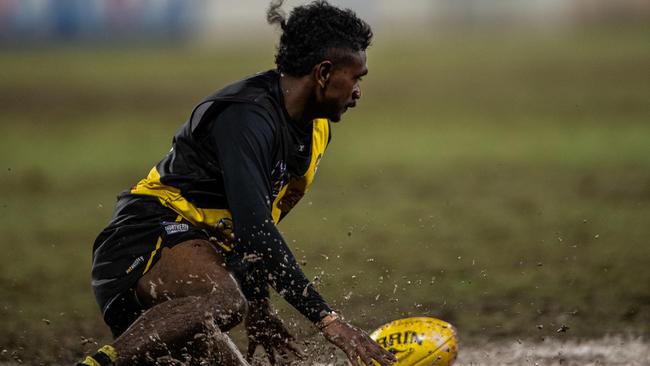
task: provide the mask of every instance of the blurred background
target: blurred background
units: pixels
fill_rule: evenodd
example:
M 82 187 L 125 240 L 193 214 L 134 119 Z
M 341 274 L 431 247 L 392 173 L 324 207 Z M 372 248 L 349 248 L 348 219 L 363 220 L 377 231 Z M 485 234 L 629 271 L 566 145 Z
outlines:
M 43 42 L 79 41 L 98 42 L 126 42 L 159 40 L 166 43 L 176 39 L 180 43 L 249 37 L 259 37 L 268 33 L 268 26 L 259 19 L 264 19 L 265 0 L 196 0 L 192 1 L 178 0 L 1 0 L 0 5 L 0 28 L 3 42 L 22 45 Z M 531 30 L 565 30 L 586 24 L 645 24 L 650 17 L 650 4 L 643 0 L 624 0 L 615 2 L 604 0 L 534 0 L 524 1 L 510 0 L 492 1 L 470 0 L 414 0 L 399 4 L 389 0 L 340 0 L 335 4 L 352 9 L 373 25 L 375 31 L 393 34 L 415 29 L 432 29 L 513 28 Z M 295 0 L 287 0 L 286 9 L 303 3 Z
M 333 130 L 333 139 L 313 189 L 280 226 L 308 275 L 330 301 L 355 323 L 370 331 L 387 320 L 414 315 L 436 316 L 456 324 L 465 345 L 500 339 L 586 339 L 615 335 L 649 336 L 650 332 L 650 71 L 650 2 L 639 0 L 492 0 L 439 0 L 435 1 L 341 0 L 332 3 L 353 9 L 373 26 L 376 38 L 368 53 L 369 74 L 363 81 L 363 100 Z M 0 0 L 0 291 L 0 363 L 67 364 L 110 339 L 93 298 L 89 283 L 92 241 L 110 218 L 116 194 L 137 182 L 168 151 L 172 136 L 203 96 L 240 77 L 271 68 L 279 31 L 265 22 L 266 1 L 254 0 Z M 313 329 L 279 299 L 275 303 L 297 333 L 321 343 Z M 246 345 L 240 328 L 231 333 L 240 346 Z M 286 1 L 285 10 L 306 2 Z

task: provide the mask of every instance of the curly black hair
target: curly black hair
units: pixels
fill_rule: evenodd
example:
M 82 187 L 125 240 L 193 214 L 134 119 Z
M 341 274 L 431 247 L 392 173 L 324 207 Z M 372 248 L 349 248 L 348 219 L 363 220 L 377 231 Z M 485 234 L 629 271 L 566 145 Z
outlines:
M 370 44 L 373 34 L 369 25 L 361 19 L 350 9 L 341 9 L 331 5 L 325 0 L 318 0 L 306 5 L 297 7 L 292 10 L 288 20 L 280 8 L 285 0 L 272 0 L 267 13 L 267 21 L 271 24 L 279 24 L 282 32 L 275 59 L 278 71 L 294 76 L 303 76 L 309 74 L 315 65 L 327 58 L 337 61 L 346 56 L 340 51 L 349 51 L 356 52 L 366 50 Z

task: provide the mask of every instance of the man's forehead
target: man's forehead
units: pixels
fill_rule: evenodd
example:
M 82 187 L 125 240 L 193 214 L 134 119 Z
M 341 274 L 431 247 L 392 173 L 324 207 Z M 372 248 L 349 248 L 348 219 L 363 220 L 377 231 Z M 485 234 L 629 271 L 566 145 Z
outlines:
M 361 50 L 361 51 L 350 52 L 351 60 L 357 65 L 362 65 L 365 67 L 367 59 L 366 51 L 365 50 Z
M 367 74 L 368 72 L 367 61 L 367 57 L 365 51 L 360 51 L 358 54 L 357 62 L 355 62 L 354 66 L 355 70 L 356 68 L 357 76 L 363 76 Z
M 356 74 L 360 74 L 365 75 L 368 71 L 366 63 L 367 59 L 365 50 L 357 51 L 346 50 L 344 54 L 339 52 L 338 66 L 343 69 L 349 69 L 347 70 Z
M 362 70 L 361 72 L 362 76 L 367 74 L 368 73 L 367 60 L 367 55 L 365 51 L 360 51 L 360 55 L 361 59 Z

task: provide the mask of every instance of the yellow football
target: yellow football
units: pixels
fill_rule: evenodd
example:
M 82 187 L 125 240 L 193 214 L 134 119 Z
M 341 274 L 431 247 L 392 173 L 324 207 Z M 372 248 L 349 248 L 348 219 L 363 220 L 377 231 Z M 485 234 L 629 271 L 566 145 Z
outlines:
M 393 321 L 382 326 L 369 336 L 385 349 L 394 354 L 398 360 L 394 365 L 399 366 L 451 366 L 456 359 L 458 351 L 458 340 L 456 330 L 451 324 L 438 319 L 427 317 L 413 317 Z

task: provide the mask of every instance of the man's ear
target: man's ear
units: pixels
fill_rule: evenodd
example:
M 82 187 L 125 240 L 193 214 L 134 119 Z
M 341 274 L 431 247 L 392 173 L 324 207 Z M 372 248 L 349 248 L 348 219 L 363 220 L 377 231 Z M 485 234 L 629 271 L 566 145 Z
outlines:
M 325 60 L 316 65 L 315 66 L 313 71 L 316 82 L 323 89 L 327 84 L 330 78 L 333 69 L 333 65 L 331 61 Z

